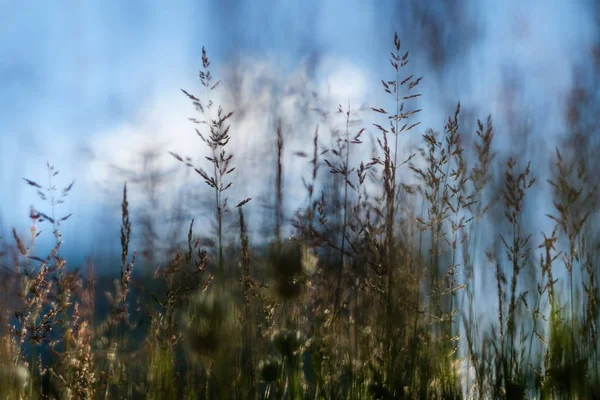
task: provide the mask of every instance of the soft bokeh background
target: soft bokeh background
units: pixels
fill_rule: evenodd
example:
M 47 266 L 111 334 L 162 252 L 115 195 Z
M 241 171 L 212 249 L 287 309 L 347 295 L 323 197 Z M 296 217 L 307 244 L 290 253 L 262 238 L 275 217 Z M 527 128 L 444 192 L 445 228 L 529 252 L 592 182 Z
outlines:
M 76 184 L 58 214 L 74 213 L 62 229 L 71 265 L 119 246 L 119 218 L 122 183 L 128 180 L 133 210 L 146 206 L 143 187 L 134 179 L 148 172 L 142 153 L 154 150 L 156 168 L 173 171 L 157 191 L 160 204 L 155 213 L 167 218 L 183 196 L 181 190 L 186 185 L 199 196 L 199 205 L 210 191 L 197 176 L 191 176 L 167 151 L 200 159 L 205 150 L 188 118 L 198 116 L 180 88 L 202 96 L 199 74 L 202 46 L 206 46 L 214 76 L 224 82 L 215 93 L 215 102 L 236 113 L 232 123 L 232 148 L 237 166 L 231 204 L 251 196 L 252 228 L 259 231 L 261 206 L 268 200 L 277 120 L 281 117 L 286 139 L 286 207 L 289 214 L 303 199 L 301 180 L 306 161 L 292 157 L 294 150 L 310 151 L 310 138 L 320 118 L 309 109 L 319 107 L 335 112 L 337 105 L 386 107 L 388 100 L 380 86 L 380 79 L 391 79 L 388 59 L 395 30 L 412 59 L 407 71 L 423 77 L 420 103 L 422 124 L 404 144 L 415 145 L 425 128 L 441 129 L 445 118 L 460 100 L 468 131 L 477 118 L 495 117 L 497 150 L 533 160 L 537 173 L 547 165 L 543 159 L 568 133 L 568 99 L 577 85 L 586 86 L 594 75 L 592 61 L 599 38 L 599 8 L 594 1 L 518 0 L 423 1 L 419 0 L 340 1 L 324 0 L 289 1 L 245 0 L 199 1 L 64 1 L 0 2 L 0 209 L 3 235 L 10 239 L 10 227 L 26 233 L 30 205 L 47 209 L 21 178 L 25 177 L 46 184 L 46 161 L 61 171 L 56 182 L 61 188 L 75 178 Z M 211 219 L 201 207 L 187 212 L 206 225 Z M 370 134 L 376 117 L 366 111 L 361 115 Z M 323 143 L 327 145 L 326 127 L 322 126 Z M 48 227 L 45 241 L 51 241 Z M 365 145 L 366 159 L 371 149 Z

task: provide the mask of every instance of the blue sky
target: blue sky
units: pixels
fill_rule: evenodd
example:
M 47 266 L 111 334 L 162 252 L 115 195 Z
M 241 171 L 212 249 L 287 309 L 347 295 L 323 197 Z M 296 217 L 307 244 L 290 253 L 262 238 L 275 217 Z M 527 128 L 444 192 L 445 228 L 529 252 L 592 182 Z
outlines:
M 573 84 L 573 68 L 588 68 L 592 46 L 598 41 L 597 7 L 590 1 L 390 1 L 285 1 L 263 0 L 186 1 L 64 1 L 0 2 L 0 186 L 0 210 L 4 234 L 13 226 L 25 233 L 31 203 L 45 209 L 21 177 L 44 181 L 46 160 L 60 168 L 59 187 L 76 178 L 76 184 L 64 207 L 64 213 L 74 213 L 63 229 L 66 249 L 83 253 L 118 245 L 119 192 L 125 177 L 116 172 L 123 169 L 139 170 L 139 152 L 158 146 L 164 150 L 160 166 L 178 167 L 166 150 L 197 157 L 202 154 L 202 146 L 187 118 L 196 115 L 179 88 L 200 94 L 201 87 L 197 78 L 202 46 L 206 46 L 215 76 L 226 80 L 215 98 L 226 110 L 235 109 L 232 146 L 241 166 L 233 196 L 261 198 L 266 189 L 261 166 L 269 152 L 264 140 L 272 140 L 276 118 L 283 117 L 290 153 L 305 147 L 318 119 L 302 108 L 310 107 L 311 92 L 318 93 L 332 112 L 341 104 L 387 106 L 379 79 L 391 79 L 388 60 L 395 30 L 411 55 L 408 73 L 423 75 L 422 128 L 442 129 L 444 118 L 460 100 L 467 115 L 482 119 L 492 113 L 500 130 L 504 119 L 516 110 L 527 110 L 537 129 L 525 139 L 508 132 L 498 133 L 500 151 L 516 150 L 535 158 L 537 151 L 551 149 L 564 134 L 564 101 Z M 187 179 L 183 169 L 161 193 L 167 209 L 179 201 L 173 189 Z M 287 179 L 291 210 L 302 193 L 299 174 Z M 302 171 L 303 165 L 289 157 L 289 170 Z M 133 203 L 142 200 L 135 185 L 131 187 Z M 363 115 L 368 128 L 374 116 Z M 200 181 L 188 184 L 205 191 Z

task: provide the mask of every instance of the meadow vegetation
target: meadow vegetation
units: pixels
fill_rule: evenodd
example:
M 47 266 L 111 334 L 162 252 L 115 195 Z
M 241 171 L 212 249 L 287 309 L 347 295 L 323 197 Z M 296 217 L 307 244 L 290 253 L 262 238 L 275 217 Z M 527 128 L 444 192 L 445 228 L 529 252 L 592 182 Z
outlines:
M 192 170 L 200 196 L 209 196 L 216 229 L 201 231 L 192 220 L 177 219 L 187 233 L 185 243 L 158 243 L 150 205 L 158 201 L 148 184 L 148 206 L 137 224 L 130 212 L 127 184 L 122 192 L 120 273 L 111 288 L 98 288 L 94 264 L 91 260 L 83 271 L 68 269 L 61 253 L 61 225 L 71 222 L 56 211 L 74 184 L 58 190 L 52 180 L 59 172 L 48 163 L 46 184 L 24 179 L 48 205 L 46 213 L 31 209 L 31 228 L 27 235 L 13 230 L 0 249 L 3 282 L 0 339 L 0 398 L 115 399 L 409 399 L 500 398 L 587 399 L 600 397 L 598 254 L 600 243 L 596 225 L 600 197 L 594 175 L 575 143 L 565 142 L 552 156 L 549 166 L 533 166 L 519 154 L 501 156 L 495 149 L 496 131 L 491 117 L 464 122 L 459 103 L 439 130 L 420 130 L 418 102 L 420 77 L 404 74 L 409 58 L 396 34 L 391 50 L 390 75 L 379 82 L 390 101 L 360 112 L 349 105 L 333 110 L 318 110 L 324 122 L 315 127 L 310 147 L 294 153 L 307 162 L 304 205 L 292 215 L 285 215 L 286 189 L 286 136 L 280 123 L 269 145 L 277 152 L 272 193 L 272 222 L 267 245 L 254 245 L 244 208 L 252 198 L 229 199 L 229 190 L 235 183 L 236 159 L 227 146 L 233 140 L 243 140 L 230 125 L 233 112 L 212 103 L 211 94 L 220 87 L 211 72 L 209 57 L 203 48 L 200 95 L 183 90 L 200 117 L 192 118 L 200 144 L 207 147 L 209 156 L 197 162 L 192 154 L 171 153 L 172 161 Z M 56 244 L 47 256 L 35 253 L 41 224 L 51 226 Z M 140 229 L 143 251 L 138 254 L 130 247 L 132 230 Z M 421 138 L 418 149 L 401 149 L 403 134 Z M 544 220 L 550 230 L 539 233 L 530 229 L 532 220 Z M 548 196 L 551 209 L 535 206 L 541 194 Z M 96 311 L 100 300 L 109 313 Z M 462 125 L 474 126 L 474 132 L 466 132 Z M 322 146 L 324 136 L 334 145 Z M 547 171 L 548 176 L 536 176 L 536 171 Z

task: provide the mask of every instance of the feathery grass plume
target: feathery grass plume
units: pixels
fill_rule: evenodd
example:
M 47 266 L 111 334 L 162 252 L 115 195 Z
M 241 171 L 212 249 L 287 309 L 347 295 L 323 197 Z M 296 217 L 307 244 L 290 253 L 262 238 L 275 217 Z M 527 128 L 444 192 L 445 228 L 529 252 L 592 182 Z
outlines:
M 51 275 L 55 268 L 53 264 L 62 242 L 58 242 L 45 259 L 32 256 L 27 257 L 38 262 L 40 266 L 27 265 L 23 272 L 21 283 L 17 293 L 23 305 L 14 310 L 14 315 L 18 323 L 10 327 L 11 334 L 15 337 L 19 351 L 16 355 L 15 363 L 21 362 L 28 367 L 31 377 L 36 376 L 35 369 L 37 352 L 40 348 L 51 345 L 51 333 L 61 311 L 59 306 L 52 298 L 53 283 Z M 33 385 L 30 385 L 29 397 L 32 395 Z M 32 244 L 27 252 L 31 252 Z M 32 228 L 32 233 L 36 232 Z
M 593 241 L 593 234 L 590 230 L 590 218 L 597 215 L 599 205 L 597 184 L 593 183 L 586 170 L 584 161 L 572 162 L 566 161 L 560 151 L 556 148 L 556 160 L 554 164 L 554 177 L 548 181 L 553 190 L 555 214 L 546 214 L 555 224 L 554 232 L 555 242 L 567 244 L 561 258 L 568 276 L 567 289 L 570 309 L 566 316 L 560 317 L 565 314 L 554 293 L 554 283 L 550 288 L 552 305 L 556 305 L 558 309 L 551 308 L 551 330 L 549 340 L 547 359 L 550 363 L 549 367 L 555 371 L 559 369 L 564 370 L 564 374 L 560 379 L 554 371 L 548 378 L 548 386 L 552 392 L 572 396 L 581 396 L 586 392 L 586 386 L 579 378 L 583 375 L 590 375 L 597 383 L 600 379 L 598 372 L 598 348 L 597 344 L 598 314 L 598 286 L 592 253 L 598 250 L 597 241 Z M 584 294 L 584 307 L 578 307 L 579 298 L 576 293 Z M 581 278 L 581 286 L 576 284 L 575 278 L 578 274 Z M 568 356 L 564 352 L 562 346 L 568 346 Z
M 575 163 L 567 163 L 563 158 L 560 151 L 556 149 L 555 176 L 553 180 L 548 180 L 553 189 L 555 198 L 554 205 L 556 215 L 547 215 L 550 219 L 554 221 L 559 228 L 560 236 L 567 240 L 568 251 L 564 254 L 563 261 L 569 276 L 569 287 L 572 323 L 575 319 L 574 300 L 575 291 L 573 278 L 574 268 L 578 263 L 584 269 L 585 261 L 579 258 L 586 256 L 586 250 L 583 246 L 585 238 L 581 236 L 585 231 L 587 220 L 599 207 L 598 192 L 598 186 L 590 183 L 583 162 Z
M 415 174 L 420 184 L 416 188 L 415 192 L 420 194 L 423 204 L 422 215 L 426 209 L 426 217 L 415 217 L 416 227 L 423 233 L 428 233 L 429 241 L 428 260 L 424 261 L 428 274 L 423 274 L 423 285 L 429 299 L 424 305 L 427 310 L 424 320 L 426 327 L 427 346 L 422 349 L 428 352 L 421 356 L 432 358 L 422 363 L 421 391 L 429 392 L 434 390 L 423 387 L 423 382 L 436 381 L 434 388 L 444 388 L 451 390 L 451 377 L 442 384 L 437 378 L 445 377 L 445 373 L 453 370 L 449 364 L 453 358 L 451 328 L 453 311 L 448 309 L 450 302 L 444 303 L 446 294 L 453 300 L 456 261 L 451 258 L 449 262 L 450 266 L 444 272 L 441 267 L 446 257 L 446 244 L 453 252 L 453 247 L 445 229 L 454 207 L 459 207 L 454 201 L 463 195 L 462 188 L 456 187 L 454 193 L 452 184 L 454 179 L 450 176 L 451 168 L 460 168 L 462 149 L 458 149 L 458 119 L 459 107 L 457 107 L 454 118 L 448 118 L 442 138 L 438 138 L 439 134 L 430 128 L 423 136 L 425 147 L 419 151 L 426 164 L 422 167 L 410 163 L 409 167 Z M 437 359 L 435 354 L 444 354 L 445 358 Z M 420 352 L 415 349 L 412 358 Z M 465 178 L 461 177 L 455 181 L 459 182 Z M 414 316 L 419 319 L 419 312 Z M 416 346 L 422 346 L 417 341 Z M 459 186 L 464 184 L 464 180 Z
M 545 347 L 547 351 L 549 336 L 544 330 L 546 323 L 552 326 L 553 316 L 557 315 L 554 308 L 558 299 L 555 295 L 555 285 L 557 281 L 553 276 L 553 265 L 561 255 L 561 252 L 556 250 L 557 234 L 557 227 L 555 227 L 550 236 L 542 233 L 543 239 L 542 243 L 538 245 L 538 249 L 542 249 L 539 262 L 540 272 L 540 280 L 537 284 L 535 301 L 532 308 L 531 312 L 533 324 L 529 340 L 527 360 L 527 364 L 533 372 L 534 376 L 534 386 L 536 389 L 543 388 L 545 384 L 546 378 L 544 370 L 544 360 L 538 359 L 532 359 L 532 354 L 540 354 Z M 548 315 L 551 317 L 547 319 L 542 308 L 544 298 L 547 298 L 549 307 Z M 534 337 L 536 341 L 534 344 Z
M 495 157 L 492 147 L 494 136 L 494 128 L 491 116 L 488 116 L 486 123 L 477 120 L 476 142 L 474 144 L 477 159 L 474 165 L 469 170 L 469 181 L 471 185 L 470 196 L 472 203 L 468 208 L 473 219 L 470 225 L 468 232 L 462 243 L 465 289 L 461 303 L 463 314 L 462 318 L 465 328 L 468 356 L 467 371 L 472 363 L 475 369 L 475 393 L 482 395 L 484 390 L 483 386 L 484 376 L 478 375 L 482 371 L 481 356 L 475 348 L 475 335 L 479 332 L 476 326 L 475 303 L 475 293 L 476 273 L 474 262 L 477 256 L 475 252 L 479 250 L 479 231 L 481 222 L 492 204 L 486 197 L 485 191 L 491 178 L 491 164 Z M 469 377 L 467 377 L 467 392 L 469 392 Z M 467 302 L 465 313 L 465 298 Z
M 383 154 L 375 157 L 373 163 L 383 167 L 382 176 L 383 189 L 385 202 L 384 219 L 384 232 L 383 265 L 387 275 L 384 292 L 386 306 L 386 331 L 385 344 L 388 360 L 393 359 L 394 336 L 392 322 L 394 318 L 394 297 L 396 280 L 394 275 L 396 262 L 395 226 L 397 214 L 397 208 L 396 203 L 399 195 L 397 178 L 399 134 L 409 131 L 420 124 L 418 122 L 410 124 L 409 119 L 419 113 L 421 109 L 411 109 L 405 110 L 405 102 L 416 98 L 421 95 L 411 93 L 420 84 L 421 78 L 416 78 L 412 75 L 405 77 L 401 76 L 401 70 L 409 63 L 408 52 L 401 54 L 401 43 L 396 32 L 394 38 L 394 50 L 391 54 L 390 63 L 396 73 L 394 79 L 389 81 L 382 81 L 384 91 L 393 98 L 395 105 L 394 112 L 389 112 L 382 108 L 372 108 L 372 110 L 387 117 L 389 124 L 388 130 L 378 123 L 373 125 L 382 133 L 382 138 L 377 138 L 378 145 Z M 395 375 L 394 363 L 388 362 L 386 374 L 389 379 Z M 391 132 L 394 137 L 393 150 L 390 145 L 388 136 Z
M 357 190 L 357 185 L 352 182 L 351 175 L 357 170 L 350 167 L 350 161 L 351 145 L 362 144 L 361 135 L 365 132 L 364 128 L 360 129 L 351 139 L 350 134 L 350 126 L 355 125 L 357 121 L 351 119 L 351 117 L 355 117 L 356 113 L 351 110 L 349 103 L 346 110 L 340 104 L 338 107 L 338 113 L 343 115 L 345 124 L 344 137 L 336 132 L 335 139 L 336 147 L 329 150 L 335 160 L 323 159 L 332 174 L 340 176 L 343 183 L 342 216 L 341 236 L 339 243 L 335 245 L 339 252 L 339 262 L 335 292 L 334 310 L 336 315 L 340 310 L 340 305 L 342 294 L 342 280 L 344 273 L 344 269 L 348 236 L 348 228 L 350 216 L 349 194 L 347 189 Z
M 95 386 L 97 379 L 95 368 L 94 354 L 92 351 L 92 332 L 87 321 L 81 318 L 79 311 L 79 304 L 75 303 L 73 315 L 69 324 L 69 334 L 71 338 L 71 346 L 62 354 L 57 368 L 51 367 L 49 372 L 59 381 L 65 399 L 90 399 L 95 397 Z
M 131 235 L 131 223 L 129 219 L 129 204 L 127 198 L 127 187 L 124 183 L 122 207 L 121 244 L 122 248 L 120 289 L 118 299 L 117 307 L 116 311 L 121 324 L 121 331 L 120 335 L 121 339 L 121 349 L 123 346 L 125 324 L 128 319 L 128 309 L 127 296 L 129 292 L 132 274 L 136 259 L 136 251 L 134 251 L 130 260 L 128 263 L 129 251 L 129 246 Z
M 126 328 L 133 329 L 136 325 L 130 321 L 128 294 L 130 293 L 132 276 L 137 254 L 134 250 L 129 261 L 129 246 L 131 238 L 131 223 L 129 217 L 129 204 L 127 196 L 127 187 L 126 182 L 123 187 L 123 197 L 121 205 L 121 225 L 120 230 L 121 256 L 120 279 L 115 282 L 115 294 L 105 292 L 111 309 L 109 316 L 103 323 L 101 328 L 111 341 L 110 346 L 105 355 L 103 373 L 99 378 L 105 382 L 105 398 L 114 389 L 120 392 L 126 379 L 125 372 L 125 366 L 121 357 L 125 355 Z
M 456 294 L 466 286 L 457 281 L 459 264 L 457 260 L 459 246 L 465 239 L 465 232 L 469 227 L 472 217 L 466 215 L 466 211 L 474 204 L 474 196 L 467 191 L 468 178 L 459 129 L 459 123 L 460 103 L 458 103 L 453 117 L 448 117 L 445 127 L 446 152 L 450 156 L 446 167 L 445 178 L 445 186 L 446 194 L 442 199 L 446 204 L 450 224 L 449 235 L 443 239 L 450 250 L 450 263 L 443 276 L 441 294 L 446 297 L 443 303 L 442 320 L 447 322 L 443 328 L 442 345 L 445 354 L 449 355 L 443 363 L 441 374 L 445 379 L 441 384 L 445 389 L 444 396 L 450 396 L 449 391 L 461 392 L 455 385 L 457 381 L 456 370 L 453 366 L 457 359 L 452 356 L 459 353 L 458 345 L 460 337 L 454 318 L 460 312 Z
M 350 129 L 360 124 L 360 113 L 365 107 L 355 110 L 349 105 L 345 108 L 338 104 L 337 113 L 343 117 L 343 129 L 330 125 L 329 112 L 316 108 L 324 124 L 328 126 L 333 143 L 330 148 L 324 150 L 321 154 L 325 156 L 323 160 L 329 170 L 331 179 L 330 187 L 325 185 L 326 196 L 329 203 L 327 224 L 323 226 L 323 232 L 316 233 L 321 241 L 331 253 L 324 254 L 326 259 L 331 259 L 331 277 L 328 270 L 322 271 L 325 282 L 330 278 L 334 286 L 333 297 L 326 294 L 332 292 L 321 287 L 322 297 L 332 297 L 324 300 L 330 303 L 333 311 L 326 322 L 327 326 L 334 322 L 338 325 L 332 328 L 347 336 L 346 342 L 351 343 L 353 331 L 350 326 L 357 317 L 358 294 L 356 279 L 360 272 L 348 269 L 349 265 L 358 266 L 353 259 L 361 256 L 360 245 L 365 225 L 360 218 L 363 208 L 361 204 L 364 194 L 363 185 L 368 168 L 362 161 L 358 167 L 351 166 L 352 148 L 362 143 L 362 135 L 366 132 L 366 128 L 357 128 L 352 134 Z M 350 359 L 356 359 L 356 354 L 350 354 Z M 354 346 L 349 349 L 351 352 L 357 350 Z M 355 309 L 350 310 L 351 302 Z M 339 321 L 342 316 L 346 321 Z
M 170 152 L 174 157 L 199 174 L 208 186 L 214 190 L 215 196 L 216 220 L 218 246 L 217 271 L 218 280 L 222 280 L 224 267 L 223 260 L 223 218 L 229 211 L 227 199 L 223 193 L 232 186 L 233 182 L 227 180 L 228 176 L 236 169 L 230 166 L 233 154 L 227 152 L 226 147 L 231 138 L 229 133 L 230 127 L 227 122 L 234 112 L 226 112 L 219 106 L 215 118 L 212 114 L 213 103 L 210 97 L 210 92 L 217 88 L 220 82 L 212 83 L 212 76 L 209 69 L 210 63 L 205 49 L 203 46 L 202 55 L 203 71 L 198 72 L 202 84 L 205 88 L 206 98 L 204 102 L 195 96 L 182 89 L 181 90 L 193 103 L 197 110 L 204 114 L 208 113 L 208 120 L 200 121 L 190 117 L 192 123 L 201 124 L 207 124 L 209 128 L 209 135 L 205 136 L 196 128 L 196 133 L 210 150 L 212 155 L 205 157 L 212 166 L 212 173 L 207 173 L 204 169 L 194 166 L 190 157 L 184 159 L 176 153 Z
M 126 271 L 127 260 L 129 252 L 129 246 L 131 234 L 131 223 L 129 219 L 129 204 L 127 198 L 127 186 L 125 182 L 123 189 L 123 198 L 121 207 L 122 221 L 120 232 L 120 240 L 122 252 L 121 253 L 121 281 L 123 281 Z
M 48 202 L 51 208 L 50 215 L 39 211 L 32 207 L 30 213 L 31 224 L 29 244 L 25 244 L 14 228 L 12 231 L 18 252 L 13 257 L 16 272 L 20 279 L 16 293 L 21 303 L 13 310 L 16 324 L 9 326 L 9 332 L 14 337 L 17 350 L 13 353 L 14 365 L 26 365 L 32 383 L 47 370 L 41 362 L 41 351 L 52 350 L 59 340 L 53 333 L 59 325 L 68 318 L 71 295 L 76 286 L 76 273 L 67 273 L 65 269 L 66 260 L 58 255 L 62 244 L 60 229 L 60 225 L 69 218 L 71 214 L 58 218 L 54 215 L 56 207 L 65 202 L 60 198 L 66 196 L 73 186 L 74 181 L 64 188 L 60 194 L 56 194 L 58 189 L 52 180 L 60 172 L 47 162 L 46 166 L 48 178 L 47 186 L 43 186 L 27 178 L 23 178 L 27 184 L 37 189 L 37 193 L 41 200 Z M 33 255 L 35 243 L 41 232 L 37 228 L 36 223 L 49 222 L 52 226 L 56 243 L 47 256 L 43 258 Z M 66 323 L 63 322 L 62 343 L 67 347 L 69 337 Z M 28 395 L 33 396 L 34 384 L 29 384 Z M 20 256 L 25 263 L 21 263 Z
M 467 192 L 472 203 L 467 207 L 472 219 L 467 234 L 463 236 L 462 245 L 462 253 L 465 288 L 461 302 L 462 318 L 467 344 L 467 355 L 466 370 L 474 369 L 475 379 L 474 386 L 470 387 L 470 378 L 467 374 L 466 391 L 482 396 L 484 392 L 484 382 L 487 377 L 483 356 L 485 348 L 481 342 L 481 353 L 476 342 L 476 336 L 480 334 L 475 307 L 477 294 L 475 290 L 477 279 L 484 271 L 476 271 L 475 267 L 476 253 L 480 247 L 479 232 L 481 223 L 492 204 L 486 197 L 486 189 L 491 179 L 491 164 L 495 157 L 492 149 L 494 134 L 494 130 L 491 116 L 488 116 L 485 126 L 479 119 L 477 123 L 476 140 L 474 144 L 477 160 L 470 169 L 469 174 L 470 191 Z
M 429 254 L 428 267 L 429 277 L 423 276 L 424 283 L 429 297 L 427 318 L 424 322 L 428 325 L 429 352 L 445 355 L 437 359 L 434 354 L 429 354 L 431 364 L 423 369 L 424 380 L 433 380 L 435 384 L 431 390 L 433 396 L 452 397 L 459 393 L 456 367 L 458 350 L 459 335 L 456 328 L 454 316 L 459 313 L 456 293 L 465 287 L 457 281 L 458 274 L 457 249 L 465 240 L 465 231 L 472 218 L 467 216 L 466 212 L 474 203 L 473 195 L 468 193 L 467 186 L 469 179 L 463 154 L 459 126 L 460 103 L 458 103 L 453 116 L 447 118 L 442 138 L 438 138 L 438 134 L 430 129 L 423 136 L 427 148 L 419 150 L 424 159 L 426 168 L 410 164 L 410 168 L 415 174 L 420 183 L 414 190 L 421 195 L 423 204 L 427 204 L 427 217 L 413 217 L 419 232 L 429 232 Z M 415 348 L 411 356 L 412 365 L 417 353 Z M 417 292 L 417 310 L 420 302 L 420 297 Z M 417 321 L 412 332 L 416 334 Z
M 55 272 L 52 278 L 54 283 L 52 292 L 50 296 L 58 300 L 57 311 L 57 319 L 62 321 L 60 328 L 62 328 L 62 344 L 66 351 L 72 343 L 69 328 L 69 314 L 72 303 L 73 292 L 79 288 L 80 279 L 77 272 L 68 272 L 66 269 L 66 259 L 59 256 L 58 248 L 52 261 L 53 265 L 51 273 Z M 62 243 L 62 235 L 60 231 L 61 223 L 70 218 L 72 214 L 65 215 L 60 218 L 56 217 L 56 208 L 64 203 L 64 199 L 70 192 L 74 186 L 75 180 L 72 181 L 58 193 L 58 187 L 54 184 L 54 180 L 60 171 L 48 162 L 46 163 L 47 177 L 47 186 L 43 187 L 35 182 L 31 180 L 24 178 L 28 185 L 38 188 L 37 193 L 40 199 L 47 202 L 50 208 L 49 215 L 34 209 L 31 210 L 38 215 L 38 222 L 48 222 L 52 224 L 54 236 L 57 244 Z M 23 255 L 23 250 L 21 244 L 20 250 Z
M 413 171 L 421 181 L 424 188 L 422 194 L 428 206 L 428 219 L 424 220 L 417 217 L 416 220 L 422 230 L 429 230 L 431 246 L 429 264 L 429 289 L 431 293 L 431 299 L 429 305 L 430 315 L 437 315 L 440 308 L 439 267 L 440 254 L 442 250 L 440 244 L 444 242 L 444 224 L 449 215 L 449 188 L 446 184 L 448 168 L 451 158 L 442 141 L 438 140 L 436 132 L 430 129 L 423 137 L 427 147 L 420 152 L 425 159 L 427 167 L 423 169 L 410 165 Z
M 51 223 L 53 227 L 53 233 L 57 242 L 62 239 L 62 235 L 60 232 L 60 224 L 70 218 L 72 214 L 70 214 L 57 218 L 55 211 L 56 207 L 64 203 L 61 197 L 66 197 L 73 187 L 75 180 L 61 190 L 60 194 L 55 193 L 58 191 L 57 186 L 53 184 L 53 178 L 57 176 L 60 172 L 48 162 L 46 163 L 47 171 L 47 186 L 42 186 L 36 182 L 26 178 L 22 178 L 27 184 L 37 189 L 37 194 L 40 199 L 49 203 L 50 207 L 50 215 L 44 213 L 39 211 L 35 211 L 38 216 L 39 222 L 47 221 Z
M 477 134 L 478 141 L 474 144 L 477 156 L 477 163 L 471 168 L 470 175 L 470 181 L 472 185 L 472 197 L 476 199 L 475 218 L 479 220 L 491 205 L 482 199 L 483 192 L 491 178 L 490 168 L 496 154 L 492 151 L 492 147 L 494 135 L 494 129 L 491 116 L 488 116 L 485 126 L 479 119 L 477 122 Z
M 495 389 L 496 394 L 503 393 L 508 398 L 523 398 L 525 389 L 524 384 L 524 371 L 522 366 L 525 361 L 523 352 L 516 347 L 518 328 L 516 321 L 518 308 L 521 304 L 525 305 L 527 292 L 519 292 L 517 286 L 520 273 L 529 264 L 530 242 L 531 234 L 523 234 L 521 220 L 526 194 L 535 182 L 535 178 L 530 177 L 530 164 L 522 171 L 516 171 L 516 162 L 513 158 L 509 158 L 505 175 L 503 194 L 503 200 L 506 220 L 509 226 L 510 239 L 506 239 L 502 232 L 499 236 L 504 248 L 510 267 L 510 286 L 507 281 L 507 273 L 503 271 L 499 260 L 496 260 L 496 276 L 498 293 L 499 329 L 500 327 L 499 347 L 495 351 L 496 376 Z

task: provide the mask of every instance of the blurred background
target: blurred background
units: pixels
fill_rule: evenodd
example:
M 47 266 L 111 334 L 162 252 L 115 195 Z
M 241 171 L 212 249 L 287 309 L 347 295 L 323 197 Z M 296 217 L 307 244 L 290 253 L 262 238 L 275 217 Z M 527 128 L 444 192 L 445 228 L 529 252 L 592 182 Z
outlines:
M 65 243 L 62 251 L 71 266 L 81 264 L 88 255 L 99 257 L 111 252 L 118 256 L 120 206 L 123 182 L 128 181 L 134 237 L 139 242 L 145 218 L 154 218 L 155 235 L 182 239 L 186 233 L 173 222 L 197 219 L 197 230 L 209 232 L 213 217 L 206 205 L 212 197 L 204 183 L 168 154 L 168 150 L 201 161 L 206 151 L 188 118 L 201 118 L 180 89 L 204 96 L 199 80 L 202 46 L 206 46 L 214 77 L 223 81 L 212 97 L 227 111 L 232 111 L 231 146 L 237 168 L 230 197 L 233 205 L 249 196 L 250 230 L 255 234 L 269 224 L 260 216 L 272 197 L 277 123 L 281 121 L 286 143 L 286 213 L 288 217 L 305 199 L 301 178 L 311 170 L 305 159 L 294 158 L 294 152 L 307 150 L 316 125 L 321 124 L 323 145 L 328 145 L 325 127 L 343 122 L 334 115 L 339 103 L 357 110 L 368 135 L 374 135 L 372 108 L 390 105 L 379 81 L 391 79 L 388 59 L 394 32 L 398 32 L 404 50 L 410 51 L 409 72 L 422 77 L 419 102 L 421 125 L 402 140 L 408 156 L 427 128 L 439 129 L 460 100 L 466 138 L 474 135 L 476 118 L 495 117 L 497 151 L 531 160 L 536 176 L 549 167 L 546 158 L 563 141 L 576 141 L 586 157 L 595 157 L 599 136 L 591 127 L 599 105 L 600 9 L 596 1 L 567 1 L 471 0 L 459 1 L 381 0 L 376 2 L 317 0 L 286 2 L 262 0 L 184 1 L 62 1 L 50 2 L 0 2 L 0 233 L 9 241 L 12 226 L 25 235 L 28 228 L 30 206 L 49 213 L 47 206 L 23 178 L 47 185 L 47 161 L 61 171 L 52 182 L 62 188 L 75 179 L 74 187 L 57 210 L 57 216 L 73 214 L 61 227 Z M 41 247 L 54 243 L 48 226 L 40 239 Z M 315 109 L 332 112 L 327 124 Z M 533 221 L 532 233 L 544 227 L 544 221 Z M 362 158 L 369 159 L 371 148 L 365 144 Z

